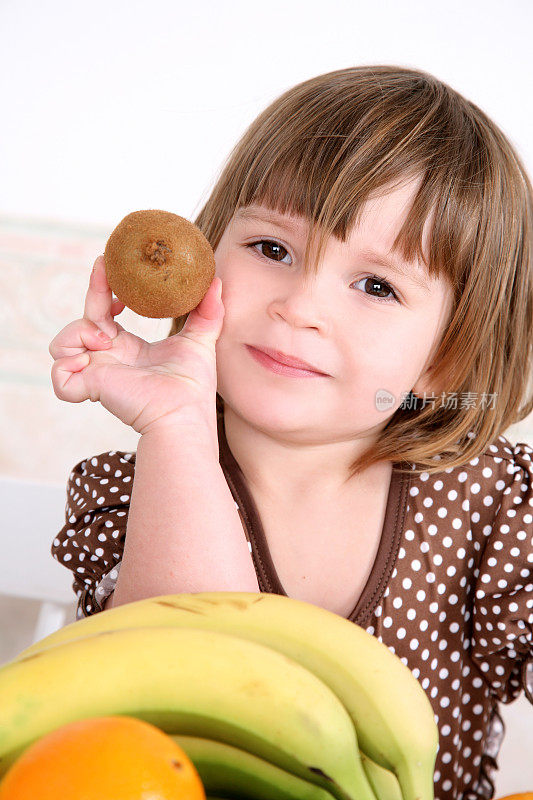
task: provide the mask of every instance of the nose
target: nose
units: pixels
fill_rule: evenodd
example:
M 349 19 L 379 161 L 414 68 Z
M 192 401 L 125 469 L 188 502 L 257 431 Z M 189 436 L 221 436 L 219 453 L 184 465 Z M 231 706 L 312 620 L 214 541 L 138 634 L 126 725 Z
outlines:
M 292 327 L 313 328 L 320 330 L 325 330 L 327 326 L 326 319 L 326 296 L 325 287 L 321 284 L 319 275 L 294 275 L 278 289 L 274 300 L 270 302 L 269 313 L 274 317 L 280 317 Z

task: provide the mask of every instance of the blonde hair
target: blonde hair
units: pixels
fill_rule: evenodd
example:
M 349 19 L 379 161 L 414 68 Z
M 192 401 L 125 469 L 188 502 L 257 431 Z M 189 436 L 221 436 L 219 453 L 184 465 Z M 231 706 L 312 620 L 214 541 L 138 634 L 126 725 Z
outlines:
M 336 70 L 302 82 L 281 95 L 254 120 L 230 154 L 209 197 L 195 221 L 215 250 L 235 211 L 241 207 L 259 203 L 280 212 L 304 216 L 310 224 L 303 269 L 316 272 L 322 251 L 330 234 L 344 242 L 369 197 L 402 184 L 409 178 L 422 175 L 420 187 L 392 249 L 405 260 L 421 259 L 431 277 L 445 276 L 453 287 L 453 307 L 431 367 L 432 380 L 450 392 L 493 398 L 491 408 L 469 403 L 457 408 L 425 403 L 417 410 L 398 408 L 372 445 L 351 465 L 351 476 L 382 460 L 405 462 L 403 471 L 436 473 L 463 464 L 480 455 L 508 426 L 525 418 L 533 408 L 532 367 L 533 345 L 532 186 L 519 155 L 499 128 L 478 107 L 429 73 L 392 65 L 377 65 Z M 422 228 L 431 213 L 427 261 L 422 249 Z M 173 320 L 169 336 L 180 331 L 187 316 Z M 217 394 L 217 411 L 222 414 L 223 401 Z M 309 259 L 318 235 L 316 258 Z

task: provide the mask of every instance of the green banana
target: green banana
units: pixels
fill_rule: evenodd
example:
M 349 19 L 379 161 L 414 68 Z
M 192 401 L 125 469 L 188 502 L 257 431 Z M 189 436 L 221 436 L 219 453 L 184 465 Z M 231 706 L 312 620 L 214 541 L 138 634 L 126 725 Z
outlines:
M 362 764 L 368 779 L 376 796 L 377 800 L 402 800 L 402 795 L 397 777 L 394 773 L 380 766 L 374 762 L 363 753 L 361 753 Z
M 352 721 L 338 698 L 319 678 L 293 659 L 257 642 L 218 631 L 172 627 L 138 628 L 108 631 L 61 644 L 7 664 L 0 669 L 0 775 L 28 745 L 51 730 L 76 719 L 113 714 L 127 714 L 143 719 L 168 732 L 209 737 L 240 747 L 297 776 L 326 789 L 338 800 L 376 800 L 363 769 Z
M 117 606 L 70 624 L 26 649 L 19 657 L 92 632 L 130 626 L 159 625 L 216 629 L 262 643 L 289 656 L 313 672 L 336 693 L 353 720 L 361 751 L 380 766 L 395 773 L 399 782 L 403 800 L 431 800 L 433 796 L 433 774 L 438 744 L 438 730 L 430 702 L 420 684 L 403 662 L 375 637 L 353 622 L 313 604 L 273 593 L 208 592 L 164 595 Z
M 229 792 L 235 798 L 248 798 L 252 800 L 332 800 L 332 795 L 320 786 L 308 782 L 250 753 L 233 746 L 215 740 L 184 735 L 172 735 L 173 739 L 178 743 L 193 763 L 203 783 L 207 795 Z
M 309 783 L 241 749 L 214 740 L 184 735 L 171 735 L 173 739 L 177 742 L 191 760 L 199 774 L 208 797 L 213 797 L 214 792 L 231 792 L 231 797 L 246 798 L 253 800 L 331 800 L 332 795 L 320 787 Z M 361 754 L 362 763 L 377 800 L 401 800 L 401 792 L 396 776 L 391 772 L 379 766 L 366 756 Z

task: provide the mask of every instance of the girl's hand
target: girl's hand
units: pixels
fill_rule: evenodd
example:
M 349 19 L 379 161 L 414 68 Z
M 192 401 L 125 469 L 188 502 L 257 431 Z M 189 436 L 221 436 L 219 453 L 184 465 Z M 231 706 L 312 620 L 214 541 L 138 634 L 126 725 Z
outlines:
M 106 278 L 104 256 L 99 256 L 95 262 L 86 297 L 83 318 L 70 323 L 60 331 L 50 344 L 49 351 L 54 359 L 51 373 L 54 392 L 59 399 L 69 402 L 98 401 L 116 417 L 142 435 L 156 428 L 193 424 L 204 421 L 212 427 L 216 438 L 216 391 L 217 385 L 215 345 L 222 329 L 224 306 L 216 294 L 222 282 L 215 276 L 204 298 L 189 314 L 183 329 L 177 334 L 152 344 L 128 332 L 114 320 L 114 316 L 122 312 L 126 306 L 113 295 Z M 101 338 L 101 331 L 111 339 Z

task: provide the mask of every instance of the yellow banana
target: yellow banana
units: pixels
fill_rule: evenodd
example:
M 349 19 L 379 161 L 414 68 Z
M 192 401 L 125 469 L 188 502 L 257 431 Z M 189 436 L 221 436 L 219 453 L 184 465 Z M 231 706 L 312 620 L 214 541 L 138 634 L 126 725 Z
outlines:
M 308 782 L 250 753 L 236 747 L 211 739 L 182 735 L 172 735 L 173 739 L 178 743 L 192 761 L 202 781 L 207 795 L 230 792 L 234 796 L 245 796 L 251 800 L 332 800 L 332 795 L 320 786 Z
M 112 714 L 128 714 L 150 722 L 165 731 L 216 739 L 248 751 L 297 776 L 329 790 L 339 800 L 376 800 L 362 766 L 353 724 L 342 703 L 320 679 L 292 659 L 260 643 L 217 631 L 174 627 L 138 628 L 108 631 L 61 644 L 8 663 L 0 669 L 0 773 L 4 772 L 22 750 L 47 732 L 75 719 Z
M 332 689 L 342 702 L 354 722 L 361 751 L 380 766 L 393 772 L 397 777 L 404 800 L 431 800 L 433 796 L 433 775 L 438 743 L 438 730 L 430 702 L 420 684 L 403 662 L 375 637 L 353 622 L 313 604 L 272 593 L 211 592 L 164 595 L 117 606 L 70 624 L 26 649 L 20 656 L 96 631 L 128 626 L 161 625 L 215 629 L 261 643 L 289 656 L 313 672 Z

